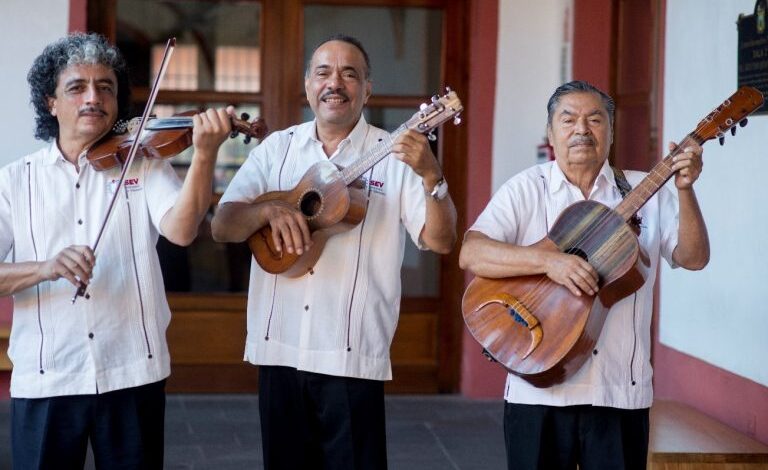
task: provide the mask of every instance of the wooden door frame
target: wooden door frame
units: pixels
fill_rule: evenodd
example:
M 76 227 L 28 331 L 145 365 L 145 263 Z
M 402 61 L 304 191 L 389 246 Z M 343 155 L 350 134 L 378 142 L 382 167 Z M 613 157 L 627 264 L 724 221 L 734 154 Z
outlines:
M 469 0 L 261 0 L 262 86 L 262 91 L 253 95 L 260 103 L 262 115 L 271 129 L 281 129 L 301 121 L 301 109 L 307 102 L 303 92 L 303 9 L 304 5 L 371 6 L 390 7 L 395 6 L 443 9 L 442 50 L 435 52 L 441 54 L 442 83 L 456 90 L 467 108 L 468 84 Z M 426 389 L 422 391 L 458 392 L 463 327 L 460 306 L 465 276 L 458 266 L 459 242 L 451 254 L 442 257 L 440 265 L 440 297 L 436 299 L 411 299 L 401 302 L 401 315 L 428 306 L 438 314 L 436 390 Z M 466 227 L 467 182 L 465 177 L 467 169 L 467 126 L 445 125 L 441 131 L 439 144 L 444 164 L 443 170 L 458 212 L 457 230 L 461 235 Z M 227 315 L 235 314 L 232 305 L 243 305 L 245 295 L 227 296 L 191 294 L 169 294 L 169 301 L 175 314 L 192 311 L 192 315 L 209 322 L 208 313 L 221 310 L 222 299 L 226 298 Z M 114 43 L 116 36 L 116 0 L 87 0 L 87 30 L 101 32 Z M 413 98 L 374 95 L 369 102 L 377 106 L 414 106 L 414 111 L 425 97 Z M 232 379 L 246 365 L 214 362 L 208 364 L 210 370 L 231 369 L 225 376 Z M 195 376 L 190 364 L 179 365 L 174 363 L 174 375 Z M 244 390 L 252 387 L 252 375 L 242 383 Z M 202 380 L 198 391 L 213 390 Z M 417 384 L 412 386 L 406 391 L 419 391 Z M 188 100 L 187 95 L 179 95 L 178 100 Z M 208 351 L 208 355 L 216 356 L 217 351 Z M 168 389 L 175 389 L 172 378 Z

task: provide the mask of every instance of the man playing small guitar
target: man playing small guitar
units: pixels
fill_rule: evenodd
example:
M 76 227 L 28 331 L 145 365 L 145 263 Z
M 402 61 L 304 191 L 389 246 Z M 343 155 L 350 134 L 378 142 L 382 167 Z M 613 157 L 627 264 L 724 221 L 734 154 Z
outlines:
M 702 147 L 694 142 L 678 151 L 672 163 L 675 190 L 665 185 L 640 209 L 640 249 L 647 264 L 645 281 L 632 293 L 612 304 L 596 343 L 583 365 L 572 374 L 565 365 L 561 373 L 542 386 L 536 373 L 527 378 L 510 372 L 505 389 L 504 427 L 509 469 L 562 469 L 589 468 L 622 468 L 645 469 L 648 444 L 649 409 L 652 399 L 650 352 L 650 327 L 655 277 L 660 255 L 672 265 L 694 270 L 702 269 L 709 261 L 709 245 L 706 227 L 692 186 L 702 172 Z M 530 305 L 559 294 L 567 304 L 598 294 L 606 281 L 595 267 L 592 257 L 612 255 L 609 248 L 595 252 L 559 249 L 550 231 L 561 212 L 578 201 L 595 200 L 613 209 L 623 200 L 623 182 L 635 187 L 646 174 L 634 171 L 614 172 L 607 162 L 612 139 L 615 104 L 608 95 L 586 82 L 576 81 L 560 86 L 549 99 L 547 132 L 557 160 L 530 168 L 511 178 L 498 191 L 466 235 L 460 256 L 460 266 L 483 278 L 541 275 L 555 287 L 525 301 Z M 541 332 L 537 310 L 506 304 L 525 340 L 518 358 L 528 354 L 534 358 L 552 333 L 545 326 Z M 578 220 L 565 229 L 577 234 Z
M 383 381 L 391 378 L 389 349 L 398 318 L 400 295 L 400 274 L 406 231 L 420 248 L 447 254 L 455 244 L 456 211 L 442 178 L 442 171 L 423 134 L 408 129 L 391 142 L 391 157 L 380 160 L 364 173 L 366 184 L 365 216 L 355 226 L 328 239 L 320 257 L 297 277 L 271 274 L 252 263 L 248 303 L 248 332 L 245 355 L 247 361 L 259 365 L 259 400 L 265 468 L 386 469 Z M 315 194 L 297 206 L 275 199 L 256 199 L 268 192 L 293 189 L 314 164 L 330 161 L 340 167 L 350 166 L 370 148 L 389 141 L 390 134 L 367 123 L 361 112 L 371 93 L 370 68 L 367 54 L 357 39 L 337 35 L 317 46 L 305 73 L 305 92 L 316 119 L 272 134 L 252 152 L 225 192 L 212 224 L 214 238 L 220 241 L 242 242 L 267 226 L 272 230 L 266 238 L 276 253 L 302 254 L 312 247 L 311 214 L 330 210 L 315 187 L 306 189 Z

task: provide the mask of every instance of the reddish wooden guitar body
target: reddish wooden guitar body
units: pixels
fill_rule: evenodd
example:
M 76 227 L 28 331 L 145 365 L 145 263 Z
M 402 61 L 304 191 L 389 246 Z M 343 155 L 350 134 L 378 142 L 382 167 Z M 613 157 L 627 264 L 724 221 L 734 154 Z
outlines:
M 541 247 L 581 256 L 599 272 L 599 289 L 596 296 L 576 296 L 544 275 L 514 277 L 501 279 L 474 278 L 465 292 L 462 307 L 465 323 L 474 337 L 490 355 L 508 370 L 538 387 L 547 387 L 562 382 L 578 370 L 590 355 L 600 333 L 610 307 L 642 286 L 646 277 L 648 265 L 647 258 L 640 250 L 637 238 L 627 222 L 673 175 L 674 157 L 694 142 L 700 144 L 718 137 L 722 145 L 725 133 L 730 129 L 734 134 L 737 124 L 744 125 L 749 114 L 763 105 L 763 95 L 753 87 L 743 86 L 703 119 L 694 130 L 641 181 L 614 210 L 594 201 L 582 201 L 568 207 L 559 217 L 547 237 L 536 244 Z
M 469 285 L 463 297 L 462 309 L 467 328 L 489 354 L 509 371 L 523 377 L 537 387 L 550 386 L 560 382 L 577 370 L 591 354 L 605 320 L 608 309 L 618 301 L 640 288 L 644 282 L 648 265 L 641 262 L 639 243 L 632 229 L 621 216 L 602 204 L 592 201 L 583 201 L 568 207 L 558 218 L 548 236 L 535 245 L 542 247 L 585 257 L 600 275 L 600 289 L 597 296 L 575 296 L 567 289 L 552 281 L 545 275 L 537 275 L 498 279 L 476 277 Z
M 291 191 L 274 191 L 265 193 L 256 199 L 255 204 L 266 201 L 280 201 L 302 212 L 305 216 L 312 235 L 313 245 L 301 256 L 277 250 L 272 239 L 272 230 L 268 225 L 258 231 L 248 239 L 248 244 L 257 261 L 264 270 L 271 273 L 281 273 L 289 277 L 297 277 L 306 273 L 315 263 L 321 254 L 326 241 L 330 236 L 349 230 L 362 221 L 367 210 L 367 195 L 365 194 L 363 181 L 359 179 L 348 186 L 345 182 L 339 168 L 330 161 L 315 163 L 305 174 L 297 185 Z

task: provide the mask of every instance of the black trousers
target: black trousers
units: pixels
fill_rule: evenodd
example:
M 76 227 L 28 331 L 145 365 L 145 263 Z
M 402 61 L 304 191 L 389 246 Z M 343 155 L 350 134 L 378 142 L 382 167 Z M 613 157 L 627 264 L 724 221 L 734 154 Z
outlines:
M 387 469 L 383 381 L 378 381 L 325 375 L 301 371 L 292 368 L 275 366 L 259 366 L 259 402 L 265 470 L 340 470 L 355 469 L 368 470 Z
M 504 430 L 507 456 L 508 470 L 575 470 L 578 463 L 579 470 L 646 470 L 649 435 L 649 409 L 629 410 L 585 405 L 561 407 L 505 403 L 504 418 Z
M 100 394 L 65 396 L 36 399 L 11 398 L 11 432 L 13 469 L 21 470 L 44 469 L 69 470 L 82 470 L 85 462 L 88 440 L 90 439 L 97 469 L 163 469 L 165 396 L 165 380 L 152 384 Z

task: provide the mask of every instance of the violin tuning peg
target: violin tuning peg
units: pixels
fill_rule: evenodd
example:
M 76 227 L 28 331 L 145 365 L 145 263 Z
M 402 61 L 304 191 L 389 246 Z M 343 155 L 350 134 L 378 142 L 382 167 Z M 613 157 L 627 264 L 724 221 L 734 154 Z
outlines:
M 746 117 L 739 122 L 740 127 L 743 127 L 747 125 L 748 121 L 748 120 Z
M 250 119 L 250 115 L 248 113 L 244 112 L 240 116 L 242 120 L 247 121 Z
M 724 135 L 720 135 L 718 139 L 721 146 L 723 146 L 725 141 L 725 137 Z
M 428 140 L 433 142 L 437 140 L 437 138 L 434 133 L 435 132 L 430 131 L 427 135 Z

